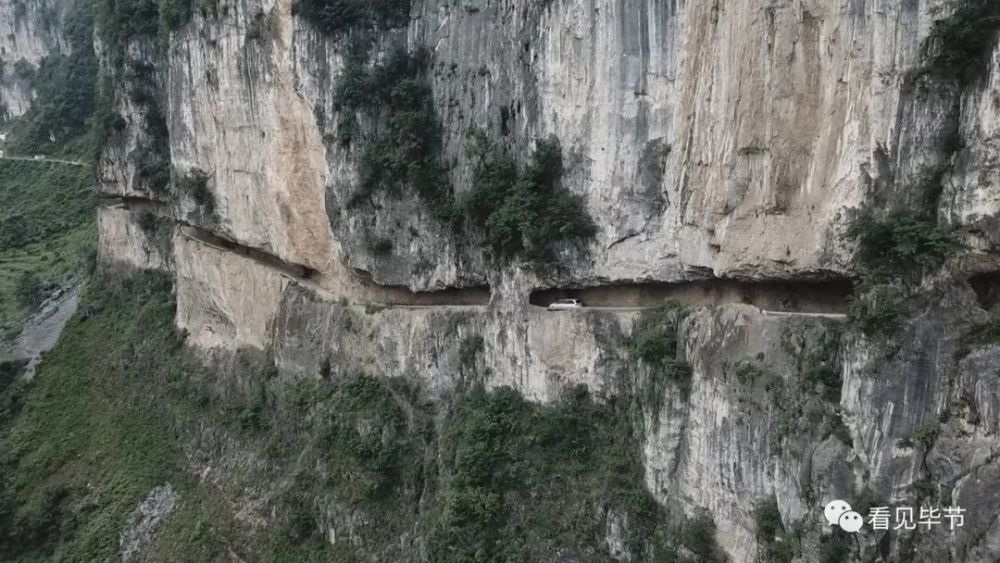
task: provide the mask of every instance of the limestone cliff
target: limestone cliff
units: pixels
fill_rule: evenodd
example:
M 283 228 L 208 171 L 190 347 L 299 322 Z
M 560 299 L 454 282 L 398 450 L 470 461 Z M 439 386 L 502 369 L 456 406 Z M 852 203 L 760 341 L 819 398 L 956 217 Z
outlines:
M 604 401 L 635 392 L 653 397 L 640 408 L 645 484 L 659 501 L 692 517 L 706 510 L 717 524 L 716 539 L 732 561 L 766 561 L 753 510 L 760 499 L 775 498 L 785 529 L 798 531 L 796 561 L 818 561 L 832 540 L 821 514 L 825 502 L 840 497 L 865 505 L 960 505 L 970 510 L 963 530 L 867 534 L 845 548 L 858 560 L 986 562 L 1000 559 L 1000 498 L 992 488 L 997 471 L 996 343 L 976 336 L 990 320 L 996 277 L 1000 186 L 995 153 L 1000 54 L 994 37 L 958 70 L 947 65 L 949 18 L 964 18 L 970 2 L 956 0 L 682 2 L 678 0 L 413 1 L 406 18 L 348 29 L 324 27 L 291 0 L 195 1 L 189 18 L 170 30 L 164 47 L 150 33 L 103 45 L 118 124 L 102 149 L 101 178 L 106 194 L 162 202 L 155 212 L 175 224 L 171 243 L 157 250 L 138 213 L 104 209 L 101 218 L 103 260 L 170 271 L 176 278 L 177 324 L 206 359 L 248 348 L 272 354 L 282 380 L 311 380 L 358 371 L 417 381 L 443 399 L 475 371 L 489 387 L 511 386 L 537 402 L 553 401 L 568 385 L 583 384 Z M 583 253 L 561 246 L 554 264 L 495 260 L 476 246 L 476 224 L 453 228 L 419 193 L 376 191 L 359 198 L 365 149 L 343 135 L 348 120 L 364 134 L 386 127 L 384 114 L 350 111 L 339 96 L 345 75 L 423 47 L 430 55 L 422 74 L 439 130 L 440 191 L 457 202 L 470 191 L 476 169 L 466 143 L 474 128 L 523 164 L 539 139 L 558 138 L 564 163 L 561 186 L 581 197 L 598 231 Z M 748 296 L 754 287 L 781 282 L 870 282 L 850 231 L 857 216 L 901 206 L 921 207 L 919 222 L 949 226 L 965 246 L 921 269 L 885 333 L 837 318 L 805 316 L 795 304 L 768 308 Z M 724 280 L 748 284 L 732 298 L 699 301 L 679 327 L 680 354 L 691 369 L 688 383 L 659 382 L 653 370 L 630 357 L 626 342 L 643 313 L 622 305 L 555 316 L 532 302 L 533 291 L 548 288 L 569 292 L 597 287 L 675 290 L 668 284 Z M 445 292 L 489 287 L 486 299 Z M 481 355 L 463 354 L 469 338 L 480 339 Z M 356 522 L 332 519 L 330 537 Z M 837 314 L 850 306 L 842 294 Z
M 6 0 L 0 3 L 0 118 L 4 119 L 17 117 L 25 112 L 31 104 L 34 95 L 33 78 L 42 60 L 50 54 L 67 52 L 69 48 L 68 42 L 63 36 L 63 22 L 69 3 L 50 0 Z

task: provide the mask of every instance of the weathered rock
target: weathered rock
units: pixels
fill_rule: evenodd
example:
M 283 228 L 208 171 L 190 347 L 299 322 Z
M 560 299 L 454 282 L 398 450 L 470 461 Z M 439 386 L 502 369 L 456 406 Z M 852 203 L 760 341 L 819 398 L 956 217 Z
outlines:
M 26 112 L 34 99 L 33 76 L 42 60 L 50 54 L 68 52 L 69 46 L 63 35 L 63 19 L 72 2 L 61 2 L 57 0 L 2 0 L 0 4 L 0 119 L 17 117 Z
M 155 541 L 155 533 L 162 522 L 174 512 L 180 499 L 170 483 L 153 489 L 146 498 L 131 514 L 119 540 L 121 561 L 126 562 L 135 562 L 148 560 L 145 554 Z

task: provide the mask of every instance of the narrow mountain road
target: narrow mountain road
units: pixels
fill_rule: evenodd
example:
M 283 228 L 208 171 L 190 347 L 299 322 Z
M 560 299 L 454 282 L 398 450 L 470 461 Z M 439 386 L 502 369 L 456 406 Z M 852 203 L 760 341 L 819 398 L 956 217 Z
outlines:
M 585 306 L 577 310 L 552 312 L 552 314 L 585 314 L 589 312 L 639 312 L 659 305 L 668 297 L 687 305 L 717 306 L 727 304 L 744 304 L 754 306 L 765 316 L 818 318 L 845 320 L 850 286 L 846 281 L 829 284 L 782 282 L 743 283 L 730 280 L 702 280 L 694 282 L 611 286 L 571 290 L 541 290 L 532 293 L 529 302 L 532 309 L 545 311 L 550 302 L 569 296 L 581 298 Z M 414 292 L 405 287 L 383 286 L 368 280 L 359 279 L 359 295 L 365 295 L 362 301 L 353 304 L 382 309 L 473 311 L 489 308 L 491 293 L 488 287 L 445 290 L 434 292 Z M 240 255 L 329 300 L 340 301 L 342 297 L 329 290 L 310 268 L 287 262 L 262 250 L 248 247 L 179 220 L 181 236 L 220 252 Z M 152 212 L 176 220 L 160 203 L 123 200 L 116 205 L 141 208 L 147 205 Z
M 33 157 L 21 156 L 0 156 L 0 160 L 17 161 L 60 164 L 83 167 L 91 167 L 91 164 L 78 161 L 46 158 L 37 159 Z

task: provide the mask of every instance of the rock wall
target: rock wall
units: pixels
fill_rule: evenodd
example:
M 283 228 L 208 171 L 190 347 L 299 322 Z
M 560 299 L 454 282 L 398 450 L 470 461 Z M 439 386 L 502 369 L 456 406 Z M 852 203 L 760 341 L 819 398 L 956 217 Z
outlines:
M 99 240 L 98 257 L 101 262 L 107 264 L 123 264 L 131 268 L 146 270 L 167 270 L 170 256 L 153 238 L 155 234 L 146 231 L 140 225 L 141 215 L 123 205 L 114 207 L 103 207 L 98 210 L 98 226 Z M 173 227 L 169 226 L 169 233 L 163 233 L 168 237 L 172 235 Z
M 261 268 L 250 259 L 193 240 L 180 228 L 173 237 L 174 259 L 176 267 L 177 327 L 187 332 L 189 344 L 204 349 L 236 350 L 240 348 L 265 349 L 272 345 L 271 332 L 282 293 L 289 282 L 279 273 Z
M 676 280 L 709 275 L 782 278 L 837 274 L 850 271 L 850 249 L 841 239 L 851 209 L 861 206 L 876 188 L 905 192 L 926 165 L 941 161 L 940 132 L 953 116 L 954 97 L 934 83 L 929 92 L 913 93 L 906 78 L 923 63 L 923 45 L 934 24 L 958 2 L 843 2 L 707 4 L 632 0 L 625 2 L 486 2 L 474 9 L 431 1 L 413 3 L 409 28 L 386 32 L 377 39 L 375 53 L 422 46 L 432 49 L 431 83 L 443 133 L 442 143 L 457 195 L 468 189 L 467 131 L 477 126 L 524 158 L 534 140 L 553 134 L 561 140 L 567 162 L 566 185 L 583 196 L 600 230 L 589 259 L 572 262 L 553 282 L 595 283 L 600 280 Z M 357 184 L 357 151 L 337 142 L 338 115 L 333 96 L 350 40 L 321 33 L 309 22 L 292 16 L 289 2 L 239 2 L 223 12 L 196 11 L 191 23 L 174 33 L 167 63 L 171 154 L 179 174 L 196 169 L 209 173 L 222 232 L 247 245 L 269 250 L 286 260 L 333 271 L 342 263 L 371 272 L 377 282 L 423 289 L 481 283 L 490 273 L 481 256 L 436 222 L 426 206 L 409 198 L 377 197 L 371 209 L 346 209 Z M 365 253 L 365 241 L 374 235 L 390 239 L 397 251 L 390 261 Z M 962 108 L 968 137 L 981 114 L 969 105 L 990 97 L 976 88 Z M 968 153 L 969 170 L 978 170 L 983 157 Z M 960 224 L 981 220 L 956 211 Z M 975 197 L 990 198 L 989 185 Z
M 70 3 L 51 0 L 3 0 L 0 4 L 0 119 L 21 116 L 30 106 L 34 96 L 32 84 L 33 76 L 42 60 L 51 53 L 68 52 L 69 46 L 63 36 L 63 19 Z
M 1000 557 L 996 526 L 1000 499 L 988 489 L 996 474 L 995 345 L 968 346 L 968 332 L 988 317 L 964 278 L 970 261 L 980 270 L 995 259 L 998 189 L 992 144 L 1000 54 L 995 48 L 982 78 L 959 85 L 931 74 L 921 79 L 933 24 L 962 4 L 957 0 L 683 2 L 679 0 L 412 2 L 409 26 L 377 33 L 369 50 L 376 59 L 398 47 L 431 49 L 430 79 L 447 172 L 458 197 L 468 189 L 471 171 L 465 145 L 468 129 L 478 127 L 524 162 L 535 140 L 553 134 L 562 142 L 567 188 L 582 196 L 600 231 L 587 257 L 565 254 L 559 267 L 538 271 L 523 263 L 495 264 L 443 225 L 417 197 L 379 195 L 359 210 L 347 205 L 358 186 L 358 154 L 337 140 L 338 110 L 333 97 L 351 39 L 324 33 L 294 12 L 291 0 L 240 0 L 201 10 L 172 34 L 166 52 L 156 51 L 150 37 L 126 47 L 131 67 L 151 64 L 167 130 L 170 185 L 156 192 L 139 180 L 142 148 L 150 145 L 148 105 L 136 104 L 125 73 L 116 106 L 125 125 L 104 147 L 103 188 L 108 193 L 162 200 L 172 209 L 166 215 L 232 242 L 234 247 L 216 246 L 176 230 L 171 259 L 154 255 L 126 212 L 102 211 L 102 254 L 143 268 L 169 264 L 176 274 L 177 320 L 192 347 L 209 355 L 248 347 L 273 352 L 281 378 L 310 378 L 356 370 L 419 380 L 441 398 L 472 377 L 516 388 L 535 401 L 552 400 L 566 385 L 582 383 L 606 400 L 626 390 L 655 399 L 642 404 L 646 483 L 660 501 L 692 515 L 706 509 L 718 526 L 717 540 L 733 561 L 761 561 L 753 512 L 754 501 L 774 495 L 786 528 L 800 530 L 801 561 L 815 561 L 831 536 L 820 515 L 827 500 L 868 498 L 892 505 L 957 504 L 979 513 L 963 531 L 867 535 L 850 547 L 856 559 L 993 561 Z M 666 383 L 628 358 L 624 346 L 637 311 L 595 310 L 559 315 L 528 305 L 534 288 L 729 277 L 752 281 L 838 279 L 854 275 L 853 248 L 842 236 L 855 210 L 917 200 L 920 177 L 934 167 L 947 167 L 937 214 L 973 243 L 943 278 L 926 281 L 896 336 L 879 341 L 833 319 L 768 316 L 749 306 L 698 307 L 683 323 L 679 339 L 692 372 L 689 387 Z M 492 289 L 490 305 L 374 306 L 381 285 L 418 291 L 486 285 Z M 373 234 L 391 241 L 392 257 L 374 257 L 365 248 Z M 183 188 L 202 173 L 208 196 Z M 260 255 L 303 272 L 269 267 Z M 927 427 L 935 439 L 913 441 Z

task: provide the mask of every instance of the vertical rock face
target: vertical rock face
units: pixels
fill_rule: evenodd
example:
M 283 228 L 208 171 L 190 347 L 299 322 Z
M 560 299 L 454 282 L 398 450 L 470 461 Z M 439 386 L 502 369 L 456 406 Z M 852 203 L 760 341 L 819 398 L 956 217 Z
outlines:
M 551 401 L 568 385 L 585 383 L 599 397 L 640 390 L 646 484 L 661 502 L 692 516 L 706 509 L 718 527 L 717 539 L 733 561 L 761 561 L 753 504 L 773 496 L 786 530 L 799 530 L 800 560 L 814 561 L 832 538 L 821 518 L 823 504 L 837 498 L 897 505 L 961 505 L 971 510 L 965 530 L 867 536 L 852 546 L 858 557 L 910 561 L 996 561 L 999 499 L 989 486 L 997 476 L 996 346 L 967 340 L 989 308 L 963 280 L 964 261 L 950 270 L 955 280 L 928 279 L 899 331 L 879 341 L 831 319 L 774 317 L 746 304 L 696 308 L 680 327 L 681 348 L 691 370 L 690 386 L 671 383 L 629 357 L 625 343 L 637 311 L 601 310 L 555 315 L 528 304 L 532 289 L 728 277 L 757 282 L 850 276 L 853 250 L 843 236 L 855 211 L 919 201 L 921 178 L 935 168 L 945 180 L 933 214 L 966 234 L 977 269 L 994 262 L 1000 197 L 995 153 L 1000 59 L 995 46 L 977 79 L 955 84 L 926 70 L 933 24 L 962 5 L 959 0 L 686 2 L 681 0 L 413 1 L 408 25 L 372 32 L 366 56 L 379 61 L 396 49 L 428 48 L 434 113 L 441 126 L 441 161 L 457 199 L 469 190 L 472 172 L 465 140 L 473 127 L 524 163 L 537 139 L 553 135 L 562 142 L 565 187 L 582 198 L 599 231 L 586 256 L 562 252 L 558 269 L 492 262 L 477 249 L 475 224 L 461 233 L 443 224 L 417 195 L 377 193 L 357 207 L 360 150 L 337 137 L 344 116 L 334 97 L 357 33 L 326 33 L 294 11 L 291 0 L 239 0 L 202 6 L 160 46 L 151 35 L 115 47 L 125 63 L 113 96 L 119 120 L 101 154 L 102 188 L 109 194 L 162 201 L 179 224 L 170 248 L 158 247 L 134 211 L 105 209 L 100 217 L 104 259 L 175 272 L 179 324 L 196 350 L 271 350 L 283 378 L 311 378 L 355 370 L 418 379 L 441 398 L 479 373 L 490 386 L 510 385 L 534 400 Z M 368 303 L 383 292 L 423 291 L 491 284 L 490 305 L 461 303 L 385 308 Z M 225 245 L 184 234 L 189 226 L 211 233 Z M 388 242 L 389 257 L 370 252 L 372 238 Z
M 279 273 L 262 269 L 249 259 L 190 239 L 183 230 L 179 230 L 173 240 L 177 282 L 177 326 L 189 333 L 191 344 L 199 348 L 233 350 L 240 348 L 266 349 L 270 344 L 272 328 L 282 293 L 288 283 Z
M 1000 74 L 996 71 L 1000 63 L 1000 50 L 996 50 L 990 55 L 988 77 L 966 94 L 962 101 L 963 110 L 959 127 L 963 145 L 956 157 L 955 171 L 946 183 L 942 203 L 942 217 L 952 223 L 967 226 L 981 238 L 983 244 L 994 248 L 1000 240 L 1000 226 L 997 222 L 1000 211 L 1000 165 L 997 149 L 1000 138 Z
M 874 186 L 887 184 L 906 191 L 924 166 L 939 162 L 938 133 L 955 100 L 933 91 L 914 94 L 906 84 L 907 73 L 921 64 L 922 46 L 933 25 L 955 2 L 891 2 L 885 5 L 834 1 L 724 4 L 631 0 L 624 2 L 504 2 L 468 8 L 430 1 L 413 3 L 409 28 L 385 32 L 376 42 L 376 51 L 425 46 L 433 53 L 429 75 L 442 128 L 443 157 L 459 195 L 468 189 L 467 131 L 476 126 L 523 157 L 534 140 L 553 134 L 561 140 L 567 164 L 564 184 L 584 197 L 600 231 L 589 258 L 556 276 L 562 281 L 681 279 L 706 275 L 792 278 L 846 272 L 850 255 L 840 239 L 851 209 L 863 205 Z M 416 198 L 376 196 L 373 210 L 348 208 L 357 187 L 357 151 L 337 141 L 339 114 L 333 97 L 350 40 L 322 34 L 307 20 L 292 16 L 288 2 L 240 2 L 225 10 L 195 12 L 193 22 L 173 34 L 168 65 L 172 156 L 178 173 L 201 170 L 210 175 L 221 231 L 250 246 L 269 249 L 286 260 L 322 269 L 334 261 L 370 271 L 377 281 L 421 289 L 481 282 L 488 275 L 479 253 L 464 246 Z M 391 260 L 369 256 L 364 245 L 374 235 L 391 240 L 397 251 Z M 966 135 L 985 135 L 976 111 L 963 111 Z M 962 223 L 996 215 L 985 209 L 953 212 Z M 968 97 L 988 112 L 988 91 Z M 989 198 L 987 189 L 960 198 Z M 982 158 L 969 153 L 974 171 Z
M 33 76 L 42 60 L 51 53 L 68 52 L 69 46 L 62 35 L 63 19 L 70 2 L 61 2 L 54 0 L 3 0 L 0 4 L 0 70 L 0 119 L 17 117 L 27 110 L 33 99 Z
M 140 224 L 142 216 L 123 206 L 102 208 L 98 212 L 99 247 L 98 251 L 100 262 L 108 264 L 124 264 L 129 267 L 144 270 L 166 270 L 171 256 L 153 240 L 157 233 L 146 232 Z M 168 232 L 159 233 L 164 237 L 171 237 L 173 229 L 171 225 Z
M 238 2 L 228 15 L 201 16 L 172 42 L 169 57 L 169 80 L 171 151 L 175 168 L 180 175 L 196 170 L 210 174 L 219 231 L 246 245 L 267 250 L 287 261 L 327 270 L 334 252 L 324 207 L 325 176 L 323 147 L 310 105 L 296 89 L 292 51 L 292 31 L 291 0 L 269 2 Z

